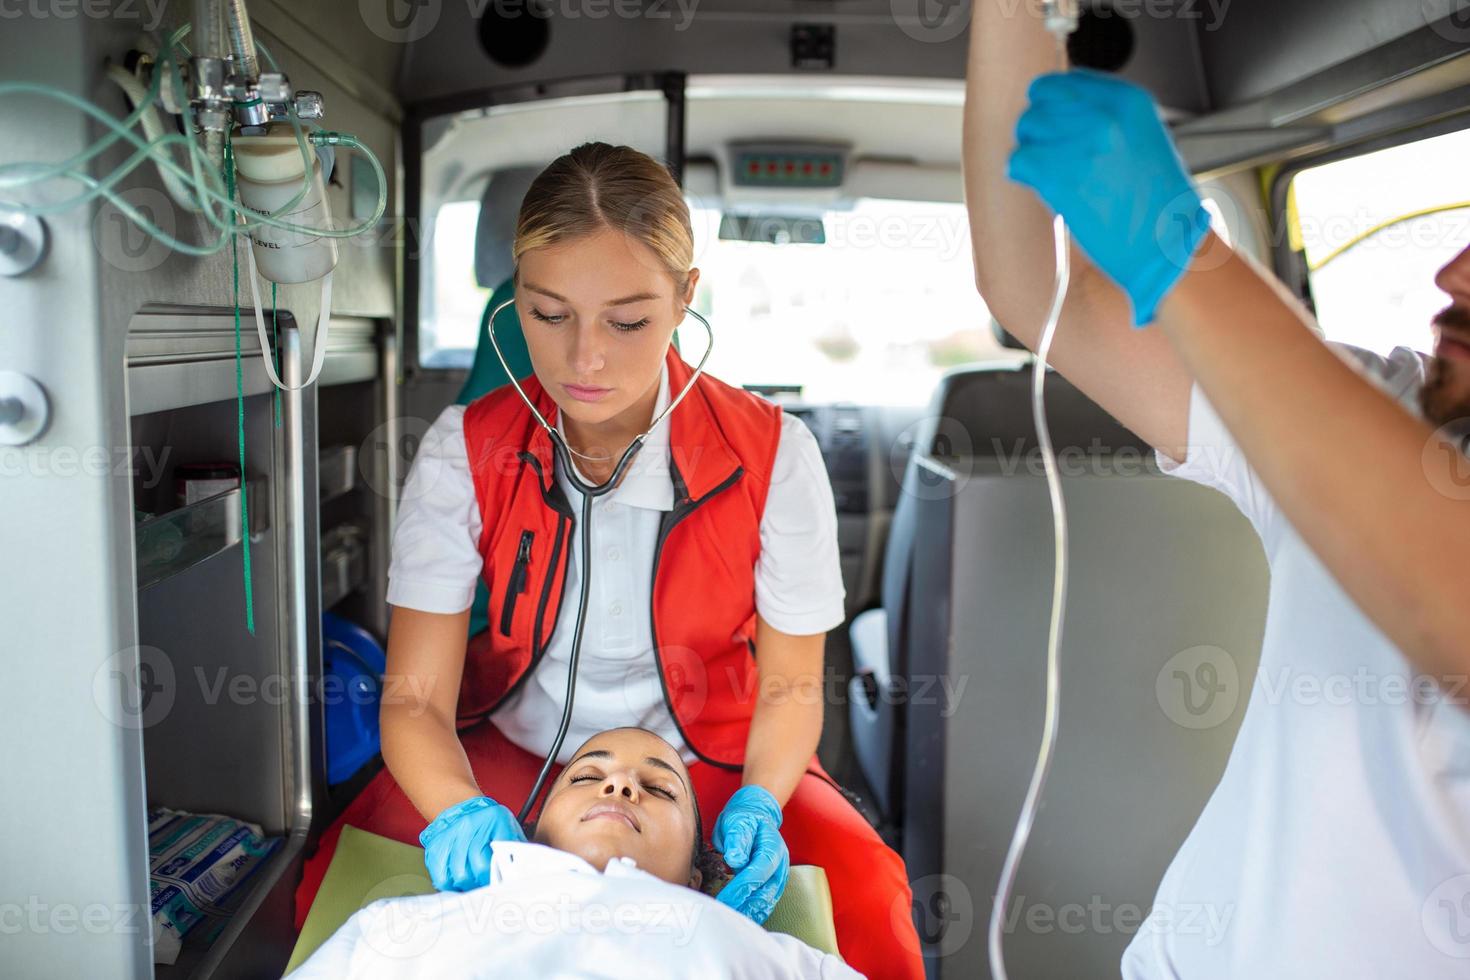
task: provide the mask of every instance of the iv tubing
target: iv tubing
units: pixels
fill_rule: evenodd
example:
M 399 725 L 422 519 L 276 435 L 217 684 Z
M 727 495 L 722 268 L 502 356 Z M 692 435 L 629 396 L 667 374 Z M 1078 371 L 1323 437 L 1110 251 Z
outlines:
M 1006 910 L 1017 879 L 1020 864 L 1038 812 L 1041 797 L 1052 764 L 1059 724 L 1060 675 L 1059 660 L 1068 583 L 1068 526 L 1057 458 L 1046 416 L 1044 386 L 1048 358 L 1064 306 L 1070 278 L 1070 234 L 1060 214 L 1053 221 L 1056 273 L 1052 301 L 1033 361 L 1032 396 L 1033 420 L 1042 453 L 1053 521 L 1054 541 L 1054 575 L 1045 668 L 1046 692 L 1042 739 L 1032 775 L 1004 862 L 989 920 L 988 949 L 993 980 L 1008 980 L 1003 947 Z M 1057 30 L 1059 58 L 1065 71 L 1065 34 Z
M 130 128 L 142 119 L 156 101 L 161 77 L 166 71 L 177 101 L 185 107 L 186 120 L 191 121 L 192 109 L 187 106 L 174 57 L 174 48 L 189 28 L 184 27 L 169 36 L 157 65 L 159 70 L 147 89 L 145 100 L 121 123 L 86 99 L 50 86 L 23 82 L 0 83 L 0 95 L 31 94 L 58 100 L 87 114 L 110 130 L 100 141 L 70 159 L 56 164 L 14 164 L 0 167 L 0 187 L 26 186 L 59 175 L 81 182 L 89 191 L 60 202 L 34 206 L 0 201 L 0 209 L 21 213 L 48 213 L 83 204 L 102 195 L 149 234 L 189 255 L 210 255 L 224 247 L 228 234 L 242 226 L 214 213 L 210 201 L 242 218 L 245 230 L 265 225 L 291 232 L 337 238 L 355 237 L 375 226 L 387 208 L 387 180 L 380 162 L 364 144 L 348 134 L 320 133 L 311 135 L 310 142 L 346 146 L 361 151 L 370 163 L 379 186 L 373 214 L 357 224 L 343 229 L 306 227 L 250 209 L 213 186 L 219 182 L 212 170 L 200 168 L 200 158 L 205 155 L 193 138 L 173 134 L 151 141 L 138 137 Z M 108 189 L 147 157 L 152 157 L 161 171 L 193 186 L 200 212 L 222 233 L 220 239 L 207 246 L 190 246 L 163 232 Z M 100 181 L 71 168 L 92 158 L 119 139 L 125 139 L 141 151 Z M 294 199 L 280 211 L 287 211 L 304 197 L 309 188 L 311 153 L 294 110 L 289 118 L 304 160 L 303 186 Z M 188 172 L 158 150 L 182 141 L 191 166 Z M 22 176 L 12 176 L 15 170 L 30 171 Z M 273 62 L 269 52 L 262 51 L 268 62 Z

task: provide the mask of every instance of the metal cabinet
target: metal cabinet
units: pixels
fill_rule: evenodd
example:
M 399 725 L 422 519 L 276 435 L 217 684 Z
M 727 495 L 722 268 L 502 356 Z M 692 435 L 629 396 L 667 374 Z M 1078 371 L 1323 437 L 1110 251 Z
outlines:
M 321 692 L 321 508 L 318 419 L 323 402 L 370 431 L 383 427 L 386 411 L 378 326 L 370 320 L 335 319 L 321 382 L 303 390 L 277 392 L 267 379 L 254 329 L 237 332 L 234 317 L 199 311 L 145 310 L 130 322 L 126 358 L 133 480 L 138 639 L 136 658 L 118 665 L 120 683 L 135 685 L 136 726 L 142 733 L 145 806 L 224 814 L 258 824 L 282 843 L 233 898 L 233 915 L 219 928 L 190 930 L 177 963 L 155 968 L 155 977 L 267 976 L 283 967 L 294 939 L 292 896 L 309 836 L 327 799 Z M 372 489 L 392 486 L 370 439 L 367 453 L 335 451 L 332 505 L 355 519 L 370 542 L 386 522 L 386 503 Z M 243 438 L 243 486 L 182 507 L 175 493 L 175 477 L 186 464 L 240 465 Z M 292 317 L 280 314 L 273 354 L 286 385 L 299 384 L 310 355 Z M 364 608 L 374 607 L 374 593 L 364 561 L 358 580 L 335 597 L 362 590 Z M 357 473 L 344 470 L 343 454 L 364 467 L 366 495 L 356 495 Z

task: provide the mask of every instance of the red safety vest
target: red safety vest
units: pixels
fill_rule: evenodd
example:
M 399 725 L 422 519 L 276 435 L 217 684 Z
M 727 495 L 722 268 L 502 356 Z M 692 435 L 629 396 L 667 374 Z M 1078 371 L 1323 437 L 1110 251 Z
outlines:
M 755 651 L 754 571 L 760 551 L 759 530 L 781 428 L 781 408 L 704 374 L 663 424 L 670 426 L 670 468 L 676 502 L 663 516 L 654 553 L 651 619 L 653 647 L 666 701 L 685 743 L 705 762 L 740 769 L 758 690 Z M 484 718 L 524 683 L 548 647 L 563 600 L 576 603 L 576 596 L 563 596 L 578 516 L 554 478 L 552 441 L 509 385 L 481 397 L 467 407 L 464 419 L 466 446 L 483 527 L 478 545 L 491 601 L 489 630 L 470 645 L 457 709 L 461 727 Z M 554 426 L 556 405 L 534 377 L 522 382 L 529 399 Z M 693 372 L 671 347 L 666 362 L 671 393 L 681 392 Z

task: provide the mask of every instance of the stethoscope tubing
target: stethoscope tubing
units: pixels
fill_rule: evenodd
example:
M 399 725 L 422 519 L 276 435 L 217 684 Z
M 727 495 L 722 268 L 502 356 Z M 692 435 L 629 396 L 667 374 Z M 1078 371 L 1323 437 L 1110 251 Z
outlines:
M 635 438 L 623 452 L 610 477 L 601 484 L 593 485 L 582 479 L 573 461 L 571 451 L 561 434 L 538 410 L 512 372 L 495 335 L 495 320 L 502 310 L 514 304 L 513 298 L 496 305 L 490 314 L 487 330 L 492 347 L 506 375 L 524 403 L 551 439 L 556 453 L 569 480 L 582 495 L 582 515 L 580 531 L 581 575 L 578 605 L 568 666 L 567 690 L 562 715 L 556 735 L 539 773 L 517 817 L 517 821 L 523 826 L 539 798 L 569 729 L 575 695 L 576 681 L 590 592 L 591 526 L 592 502 L 618 485 L 630 463 L 652 432 L 690 392 L 702 374 L 713 348 L 714 338 L 712 327 L 705 317 L 686 306 L 685 312 L 695 317 L 705 328 L 708 338 L 707 347 L 686 385 L 658 417 L 652 420 L 647 430 Z

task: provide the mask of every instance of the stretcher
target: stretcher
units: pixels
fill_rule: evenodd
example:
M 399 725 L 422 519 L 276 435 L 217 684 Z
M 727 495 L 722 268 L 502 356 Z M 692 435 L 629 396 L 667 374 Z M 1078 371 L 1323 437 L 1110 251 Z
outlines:
M 285 972 L 295 970 L 357 910 L 377 899 L 428 893 L 434 890 L 426 871 L 422 849 L 350 826 L 344 826 L 334 855 L 300 933 Z M 824 869 L 811 865 L 792 865 L 787 888 L 765 924 L 766 930 L 791 935 L 822 951 L 837 954 L 831 895 Z

